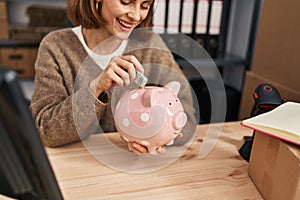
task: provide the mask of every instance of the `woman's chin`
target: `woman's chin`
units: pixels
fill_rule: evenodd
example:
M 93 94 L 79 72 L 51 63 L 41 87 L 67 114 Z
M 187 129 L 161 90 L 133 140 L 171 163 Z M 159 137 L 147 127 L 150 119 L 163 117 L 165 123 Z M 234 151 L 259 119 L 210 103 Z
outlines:
M 117 33 L 116 36 L 118 38 L 121 40 L 125 40 L 128 39 L 132 31 L 132 30 L 128 31 L 122 31 Z

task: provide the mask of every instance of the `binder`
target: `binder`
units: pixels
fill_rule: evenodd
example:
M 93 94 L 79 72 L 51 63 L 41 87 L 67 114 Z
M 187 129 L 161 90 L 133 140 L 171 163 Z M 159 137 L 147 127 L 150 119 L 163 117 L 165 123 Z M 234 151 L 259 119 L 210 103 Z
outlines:
M 218 36 L 220 32 L 221 18 L 222 17 L 223 1 L 221 0 L 161 0 L 155 2 L 154 9 L 153 23 L 155 28 L 162 28 L 157 32 L 163 34 L 168 34 L 173 35 L 180 32 L 189 36 L 201 45 L 213 58 L 216 57 L 218 46 Z M 168 46 L 170 45 L 174 48 L 182 48 L 186 52 L 192 51 L 189 47 L 189 41 L 177 41 L 177 36 L 166 36 L 166 42 Z M 197 56 L 190 52 L 191 57 Z

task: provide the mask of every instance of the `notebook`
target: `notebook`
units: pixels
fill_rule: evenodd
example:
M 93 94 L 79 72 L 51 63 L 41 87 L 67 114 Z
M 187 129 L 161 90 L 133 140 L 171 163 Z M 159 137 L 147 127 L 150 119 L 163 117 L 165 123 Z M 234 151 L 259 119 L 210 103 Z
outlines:
M 300 146 L 300 103 L 292 102 L 287 102 L 266 113 L 261 114 L 251 118 L 243 120 L 241 123 L 241 125 L 274 137 L 293 143 Z

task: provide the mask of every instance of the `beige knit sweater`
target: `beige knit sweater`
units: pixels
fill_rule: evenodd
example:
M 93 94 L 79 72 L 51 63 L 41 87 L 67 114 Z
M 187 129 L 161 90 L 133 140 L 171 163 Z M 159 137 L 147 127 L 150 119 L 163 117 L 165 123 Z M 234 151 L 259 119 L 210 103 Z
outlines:
M 56 147 L 72 143 L 80 140 L 94 133 L 116 131 L 112 113 L 111 100 L 113 88 L 107 91 L 109 98 L 108 103 L 103 103 L 93 96 L 88 86 L 89 82 L 99 75 L 102 71 L 87 54 L 80 41 L 70 28 L 50 32 L 41 42 L 35 66 L 36 73 L 34 87 L 34 92 L 30 107 L 41 137 L 45 145 L 52 147 Z M 166 48 L 160 37 L 154 34 L 146 39 L 136 36 L 130 39 L 124 54 L 135 55 L 145 68 L 145 75 L 149 78 L 149 82 L 162 84 L 163 85 L 170 81 L 177 80 L 181 82 L 181 87 L 179 96 L 188 115 L 188 120 L 192 128 L 181 141 L 186 141 L 193 132 L 195 120 L 193 116 L 195 112 L 189 84 L 181 72 L 171 53 L 165 50 Z

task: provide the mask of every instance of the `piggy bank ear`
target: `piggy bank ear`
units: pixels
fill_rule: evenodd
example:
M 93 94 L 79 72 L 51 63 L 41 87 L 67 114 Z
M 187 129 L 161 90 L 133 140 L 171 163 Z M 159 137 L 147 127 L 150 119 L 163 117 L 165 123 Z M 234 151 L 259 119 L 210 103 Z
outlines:
M 180 88 L 180 83 L 177 81 L 173 81 L 168 83 L 164 86 L 170 90 L 177 96 L 179 92 Z
M 146 107 L 152 107 L 158 99 L 158 91 L 154 89 L 149 89 L 145 91 L 142 98 L 142 104 Z

